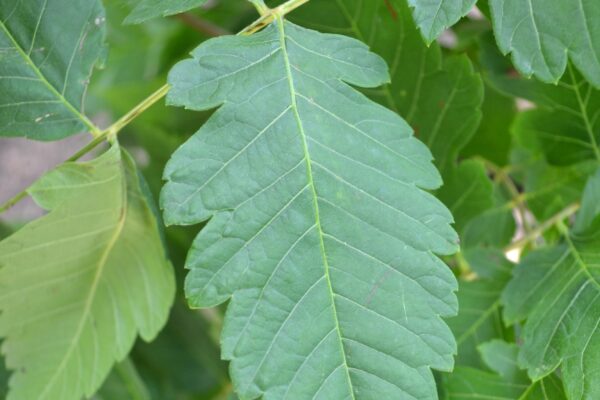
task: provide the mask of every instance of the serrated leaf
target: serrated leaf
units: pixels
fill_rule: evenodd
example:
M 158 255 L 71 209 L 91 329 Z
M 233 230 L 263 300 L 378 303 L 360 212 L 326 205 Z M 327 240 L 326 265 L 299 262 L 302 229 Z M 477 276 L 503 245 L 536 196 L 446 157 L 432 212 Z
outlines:
M 294 13 L 293 18 L 311 26 L 320 27 L 325 26 L 332 32 L 348 32 L 371 47 L 391 65 L 392 82 L 380 88 L 365 91 L 372 99 L 396 111 L 405 118 L 415 131 L 416 136 L 425 142 L 433 154 L 435 163 L 440 169 L 446 185 L 437 195 L 452 210 L 459 235 L 469 220 L 492 204 L 492 187 L 483 167 L 470 163 L 456 167 L 459 152 L 472 137 L 481 119 L 481 104 L 483 96 L 483 83 L 466 56 L 450 57 L 443 60 L 440 48 L 436 43 L 428 47 L 423 42 L 411 17 L 409 8 L 404 1 L 387 2 L 381 1 L 366 2 L 358 0 L 314 0 Z M 402 62 L 411 59 L 418 62 Z
M 568 61 L 572 61 L 586 78 L 596 87 L 600 87 L 600 33 L 595 27 L 594 22 L 600 18 L 600 7 L 595 0 L 581 0 L 575 4 L 559 0 L 554 0 L 543 2 L 516 0 L 489 0 L 496 42 L 504 54 L 511 53 L 513 62 L 519 71 L 528 76 L 533 75 L 545 82 L 557 83 L 565 71 Z M 468 13 L 476 1 L 472 0 L 407 0 L 414 9 L 414 17 L 425 39 L 429 43 L 436 39 L 443 31 L 451 26 Z
M 99 0 L 30 0 L 26 1 L 0 0 L 0 136 L 25 136 L 39 140 L 56 140 L 87 129 L 94 130 L 92 123 L 83 115 L 83 103 L 85 91 L 92 71 L 103 51 L 104 24 L 105 20 L 104 11 Z
M 600 106 L 600 91 L 596 89 L 587 81 L 569 64 L 566 72 L 557 85 L 549 85 L 533 80 L 525 79 L 516 75 L 509 62 L 501 57 L 494 45 L 490 43 L 491 37 L 482 39 L 482 64 L 485 69 L 487 79 L 495 88 L 509 95 L 523 98 L 536 103 L 539 107 L 520 115 L 514 130 L 517 135 L 524 133 L 535 139 L 537 146 L 551 165 L 570 165 L 586 159 L 600 160 L 600 151 L 598 147 L 600 139 L 600 125 L 598 121 L 598 110 Z
M 408 0 L 408 4 L 413 8 L 413 14 L 415 21 L 427 43 L 433 42 L 443 31 L 456 23 L 459 19 L 467 14 L 473 7 L 477 0 Z
M 570 399 L 594 399 L 600 396 L 600 378 L 598 364 L 598 327 L 600 319 L 600 311 L 597 306 L 600 290 L 596 268 L 599 262 L 598 245 L 597 203 L 599 202 L 597 186 L 600 181 L 600 171 L 590 179 L 584 193 L 581 215 L 585 215 L 585 220 L 580 217 L 573 231 L 565 237 L 564 243 L 534 251 L 526 256 L 515 270 L 515 275 L 503 294 L 506 321 L 510 323 L 527 319 L 523 332 L 523 345 L 519 359 L 522 366 L 527 368 L 530 376 L 535 380 L 548 375 L 560 365 L 565 386 Z
M 174 154 L 165 171 L 166 184 L 160 198 L 167 224 L 193 225 L 210 218 L 189 252 L 186 292 L 192 307 L 207 307 L 231 299 L 222 335 L 223 357 L 231 360 L 230 370 L 237 393 L 244 399 L 328 399 L 437 398 L 431 368 L 450 370 L 455 346 L 450 330 L 439 317 L 456 313 L 455 278 L 434 254 L 448 254 L 456 251 L 456 235 L 449 226 L 451 215 L 439 201 L 422 189 L 435 189 L 441 182 L 425 146 L 413 137 L 410 129 L 399 116 L 373 103 L 345 83 L 371 88 L 389 80 L 384 62 L 358 41 L 339 35 L 321 34 L 279 19 L 264 30 L 249 37 L 226 37 L 209 40 L 193 52 L 193 59 L 180 62 L 171 72 L 169 102 L 198 110 L 221 106 L 201 129 Z
M 78 400 L 83 396 L 89 396 L 99 387 L 115 361 L 122 360 L 128 353 L 138 333 L 144 340 L 151 340 L 165 323 L 175 290 L 172 271 L 161 242 L 156 221 L 140 189 L 137 172 L 130 157 L 115 145 L 107 153 L 90 162 L 64 164 L 43 177 L 30 188 L 29 192 L 40 206 L 50 211 L 47 215 L 30 223 L 0 243 L 0 284 L 2 291 L 0 298 L 0 335 L 4 338 L 2 350 L 9 368 L 13 370 L 8 399 L 45 399 Z
M 392 82 L 380 88 L 365 91 L 372 99 L 396 111 L 405 118 L 415 131 L 416 136 L 425 142 L 433 153 L 435 163 L 442 172 L 445 182 L 451 182 L 444 189 L 443 200 L 447 206 L 466 204 L 479 206 L 474 209 L 463 207 L 454 215 L 459 233 L 463 226 L 486 204 L 491 204 L 491 190 L 483 171 L 475 171 L 472 165 L 455 170 L 459 151 L 471 138 L 481 118 L 480 108 L 483 94 L 483 87 L 481 79 L 466 56 L 452 57 L 443 61 L 441 51 L 437 43 L 427 47 L 423 42 L 412 20 L 408 6 L 403 2 L 396 2 L 348 0 L 314 0 L 294 13 L 293 18 L 305 24 L 319 28 L 325 26 L 332 32 L 347 32 L 366 43 L 386 60 L 391 67 Z M 471 185 L 471 181 L 463 180 L 461 175 L 470 178 L 479 172 L 475 187 Z M 402 62 L 411 59 L 419 62 Z
M 472 64 L 466 56 L 452 57 L 443 60 L 440 47 L 435 43 L 428 47 L 423 43 L 413 22 L 408 8 L 403 1 L 392 1 L 388 7 L 384 1 L 336 0 L 314 0 L 294 13 L 293 18 L 309 26 L 320 27 L 326 25 L 331 32 L 347 32 L 369 45 L 372 50 L 383 57 L 391 67 L 391 83 L 377 89 L 365 91 L 370 97 L 402 115 L 413 128 L 417 136 L 426 143 L 433 153 L 436 164 L 443 172 L 455 163 L 459 151 L 471 138 L 481 119 L 481 104 L 483 97 L 483 85 L 480 76 L 474 72 Z M 414 62 L 405 62 L 405 60 L 417 60 Z
M 125 23 L 134 24 L 141 23 L 154 18 L 162 16 L 164 17 L 184 12 L 203 5 L 208 0 L 138 0 L 135 7 L 125 19 Z
M 600 87 L 600 32 L 596 28 L 595 23 L 600 17 L 600 4 L 595 0 L 581 0 L 577 2 L 567 2 L 560 0 L 551 0 L 546 2 L 514 0 L 490 0 L 495 35 L 498 45 L 504 54 L 511 53 L 514 64 L 525 75 L 534 75 L 542 81 L 557 83 L 564 73 L 569 59 L 573 62 L 585 77 L 596 86 Z

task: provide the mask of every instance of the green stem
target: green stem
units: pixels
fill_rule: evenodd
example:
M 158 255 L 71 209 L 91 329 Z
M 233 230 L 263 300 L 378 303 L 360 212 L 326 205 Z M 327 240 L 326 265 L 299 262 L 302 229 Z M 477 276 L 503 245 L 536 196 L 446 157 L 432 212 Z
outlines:
M 482 157 L 475 157 L 475 159 L 482 162 L 487 170 L 494 174 L 494 177 L 504 185 L 511 195 L 512 203 L 520 216 L 523 224 L 523 228 L 526 234 L 531 231 L 531 227 L 527 218 L 527 208 L 524 197 L 518 190 L 518 189 L 508 173 L 505 169 L 498 166 L 492 162 Z
M 107 138 L 110 139 L 115 137 L 117 133 L 138 116 L 166 95 L 169 89 L 169 85 L 164 85 L 151 95 L 118 120 L 108 128 L 102 131 L 97 135 L 92 140 L 62 163 L 77 161 L 77 160 L 94 149 L 100 144 L 104 142 Z M 0 214 L 5 212 L 27 196 L 29 189 L 25 189 L 4 203 L 0 207 Z
M 270 8 L 264 3 L 264 0 L 250 0 L 250 1 L 255 7 L 260 15 L 263 16 L 269 13 L 270 12 Z
M 115 135 L 127 125 L 145 111 L 164 97 L 170 89 L 170 85 L 165 84 L 141 102 L 108 128 L 101 133 L 103 137 Z
M 0 214 L 3 213 L 9 209 L 20 201 L 27 196 L 27 191 L 25 190 L 20 192 L 12 198 L 10 199 L 0 206 Z
M 562 220 L 574 214 L 580 207 L 579 203 L 574 203 L 562 210 L 528 233 L 522 238 L 516 241 L 505 247 L 504 252 L 507 252 L 516 249 L 523 248 L 524 246 L 540 237 L 544 232 L 556 225 L 562 222 Z
M 288 1 L 273 9 L 269 9 L 264 13 L 259 11 L 261 17 L 238 33 L 241 35 L 251 34 L 261 29 L 276 20 L 278 16 L 283 16 L 304 4 L 310 0 L 288 0 Z

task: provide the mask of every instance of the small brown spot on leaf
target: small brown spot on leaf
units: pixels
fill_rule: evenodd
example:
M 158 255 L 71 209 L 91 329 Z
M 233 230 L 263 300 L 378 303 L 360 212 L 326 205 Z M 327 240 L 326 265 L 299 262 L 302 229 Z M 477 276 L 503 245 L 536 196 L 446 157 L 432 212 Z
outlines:
M 385 2 L 385 4 L 393 19 L 396 20 L 398 19 L 398 15 L 392 4 L 391 5 L 390 0 L 384 0 Z

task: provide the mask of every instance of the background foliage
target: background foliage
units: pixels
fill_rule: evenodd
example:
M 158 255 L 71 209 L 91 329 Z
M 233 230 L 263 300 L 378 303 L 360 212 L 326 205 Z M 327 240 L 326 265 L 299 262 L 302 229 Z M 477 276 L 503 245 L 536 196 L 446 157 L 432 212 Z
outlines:
M 184 173 L 194 168 L 188 159 L 203 152 L 193 133 L 231 109 L 212 110 L 224 101 L 235 102 L 249 94 L 217 91 L 186 93 L 190 81 L 206 79 L 193 65 L 188 53 L 211 38 L 244 31 L 258 17 L 252 3 L 243 0 L 103 1 L 79 0 L 75 4 L 49 0 L 46 13 L 36 14 L 36 7 L 20 7 L 7 0 L 0 0 L 0 135 L 55 140 L 86 130 L 99 137 L 106 121 L 117 121 L 109 130 L 110 145 L 96 152 L 95 160 L 76 164 L 74 159 L 47 174 L 26 191 L 48 214 L 30 223 L 7 218 L 0 225 L 0 331 L 5 369 L 0 370 L 0 396 L 15 399 L 45 398 L 144 399 L 230 399 L 258 397 L 260 385 L 275 390 L 264 397 L 279 399 L 275 373 L 252 386 L 252 380 L 236 359 L 231 341 L 237 330 L 223 327 L 227 305 L 233 315 L 250 306 L 232 303 L 194 311 L 187 306 L 213 306 L 227 299 L 239 283 L 227 279 L 217 291 L 230 284 L 226 295 L 203 298 L 184 293 L 185 268 L 203 255 L 194 241 L 209 213 L 232 207 L 224 203 L 194 212 L 168 205 L 181 194 L 169 192 L 177 179 L 197 188 L 207 179 Z M 322 32 L 311 39 L 299 32 L 292 37 L 316 52 L 327 52 L 326 34 L 341 34 L 365 43 L 373 53 L 360 53 L 364 63 L 379 63 L 376 53 L 389 67 L 389 83 L 383 69 L 361 75 L 348 66 L 325 68 L 291 52 L 290 59 L 310 72 L 344 79 L 356 87 L 337 89 L 348 98 L 365 94 L 363 106 L 379 117 L 377 103 L 399 114 L 430 151 L 444 185 L 424 184 L 452 213 L 461 245 L 458 254 L 432 239 L 429 249 L 445 256 L 447 287 L 432 285 L 428 306 L 419 308 L 424 295 L 410 302 L 436 325 L 438 313 L 449 317 L 457 305 L 451 294 L 454 274 L 458 282 L 458 315 L 445 319 L 457 343 L 453 369 L 451 344 L 436 357 L 423 356 L 422 383 L 415 398 L 436 398 L 429 365 L 446 371 L 433 373 L 441 399 L 600 399 L 598 236 L 599 190 L 600 40 L 600 6 L 592 0 L 532 2 L 501 0 L 477 1 L 434 0 L 311 0 L 286 16 L 292 23 Z M 227 74 L 234 62 L 219 56 L 210 68 L 201 62 L 211 52 L 245 50 L 244 57 L 262 57 L 244 47 L 273 33 L 273 25 L 250 38 L 232 37 L 206 43 L 193 53 L 203 67 Z M 151 93 L 168 81 L 173 85 L 168 102 L 196 110 L 172 107 L 158 101 L 142 114 L 120 119 Z M 442 204 L 409 190 L 397 195 L 447 218 Z M 381 352 L 405 362 L 410 356 L 391 341 L 380 344 Z M 249 180 L 243 165 L 226 186 L 245 192 Z M 162 198 L 167 223 L 182 224 L 165 228 L 157 208 L 165 169 L 168 183 Z M 114 320 L 115 330 L 94 338 L 95 324 Z M 114 315 L 93 304 L 113 298 L 121 302 Z M 356 399 L 377 398 L 373 383 L 352 394 Z M 285 143 L 270 141 L 282 149 L 278 167 L 294 160 Z M 274 113 L 287 94 L 282 90 L 269 96 Z M 392 313 L 400 306 L 390 294 L 385 305 L 379 311 Z M 199 237 L 203 246 L 217 234 L 212 224 Z M 425 233 L 412 229 L 414 247 L 423 246 Z M 140 254 L 142 270 L 122 269 Z M 111 349 L 97 358 L 79 347 Z M 359 45 L 345 38 L 331 45 L 333 49 Z M 254 2 L 260 10 L 281 5 L 281 1 Z M 344 232 L 374 233 L 346 222 Z M 216 196 L 219 186 L 205 196 L 227 200 L 233 189 Z M 266 73 L 241 77 L 260 85 Z M 380 389 L 391 398 L 404 398 L 400 390 Z M 103 238 L 93 231 L 112 228 L 115 234 Z M 435 325 L 431 336 L 444 337 L 444 326 Z M 375 157 L 352 155 L 361 162 L 375 164 Z M 259 206 L 247 210 L 245 221 L 260 213 Z M 415 258 L 413 274 L 429 264 Z M 81 296 L 80 309 L 63 309 Z M 448 239 L 454 236 L 439 224 L 436 228 Z M 98 163 L 107 163 L 111 169 L 95 172 Z M 396 168 L 390 174 L 410 173 L 410 169 Z M 251 355 L 255 343 L 240 347 Z M 101 268 L 93 269 L 96 260 L 108 261 Z M 406 390 L 401 376 L 392 381 Z M 64 343 L 65 332 L 78 339 Z M 67 275 L 71 291 L 62 290 Z M 3 147 L 15 139 L 0 139 Z M 91 239 L 73 244 L 82 235 Z M 352 170 L 348 163 L 340 171 Z

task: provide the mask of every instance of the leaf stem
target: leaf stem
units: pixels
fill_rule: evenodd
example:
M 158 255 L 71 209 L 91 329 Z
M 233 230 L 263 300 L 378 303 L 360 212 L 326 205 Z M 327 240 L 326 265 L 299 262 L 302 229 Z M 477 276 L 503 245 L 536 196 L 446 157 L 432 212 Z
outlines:
M 95 148 L 101 143 L 105 141 L 106 135 L 103 134 L 96 136 L 92 140 L 62 163 L 61 164 L 68 162 L 76 161 L 77 160 Z M 28 188 L 20 192 L 0 206 L 0 214 L 4 213 L 15 205 L 20 201 L 26 197 L 28 193 Z
M 9 209 L 20 201 L 27 196 L 27 190 L 23 190 L 13 197 L 0 206 L 0 214 L 3 213 Z
M 528 218 L 527 207 L 525 201 L 525 197 L 521 194 L 505 168 L 501 168 L 494 163 L 482 157 L 476 157 L 474 158 L 482 162 L 487 170 L 494 174 L 495 179 L 504 185 L 510 194 L 515 210 L 520 216 L 525 234 L 528 234 L 531 230 L 531 226 Z
M 575 203 L 570 205 L 553 216 L 528 233 L 522 238 L 512 243 L 504 248 L 504 252 L 507 252 L 516 249 L 522 248 L 530 242 L 536 239 L 541 236 L 544 232 L 556 225 L 562 222 L 562 220 L 572 215 L 577 212 L 580 207 L 580 203 Z
M 76 161 L 83 156 L 91 151 L 107 139 L 114 138 L 118 132 L 142 113 L 166 95 L 170 86 L 166 84 L 160 88 L 118 120 L 108 128 L 95 135 L 93 139 L 83 147 L 59 165 L 69 162 Z M 28 188 L 20 192 L 0 206 L 0 214 L 5 212 L 27 196 L 28 192 Z
M 260 15 L 263 16 L 269 13 L 270 12 L 270 8 L 264 3 L 264 0 L 249 0 L 254 6 L 257 10 Z
M 259 10 L 261 17 L 251 24 L 238 33 L 241 35 L 247 34 L 251 34 L 261 29 L 275 20 L 279 16 L 283 16 L 299 7 L 304 4 L 310 0 L 289 0 L 275 8 L 269 9 L 265 12 L 262 12 Z M 253 1 L 256 7 L 257 3 Z
M 170 85 L 165 84 L 141 102 L 108 128 L 102 132 L 102 136 L 112 136 L 117 134 L 122 129 L 137 117 L 165 96 L 170 89 Z

